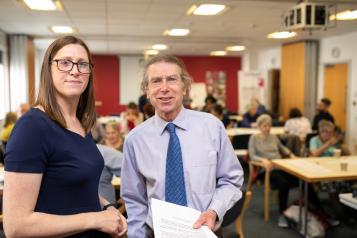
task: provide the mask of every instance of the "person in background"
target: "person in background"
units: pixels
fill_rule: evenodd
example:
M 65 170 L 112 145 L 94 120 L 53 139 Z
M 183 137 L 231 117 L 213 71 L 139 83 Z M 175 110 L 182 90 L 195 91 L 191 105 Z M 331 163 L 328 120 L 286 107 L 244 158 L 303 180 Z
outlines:
M 118 123 L 114 121 L 111 121 L 107 123 L 105 127 L 105 135 L 104 140 L 99 144 L 101 144 L 105 145 L 114 149 L 122 152 L 123 151 L 123 147 L 124 139 L 120 131 L 120 126 Z
M 7 142 L 9 139 L 10 135 L 17 120 L 17 114 L 13 112 L 8 112 L 5 117 L 4 124 L 2 130 L 1 129 L 0 139 L 4 147 L 5 149 L 6 147 Z
M 208 95 L 205 99 L 205 104 L 202 109 L 201 111 L 204 112 L 210 113 L 210 112 L 213 107 L 217 102 L 217 99 L 211 95 Z
M 286 122 L 284 126 L 284 129 L 287 134 L 299 136 L 299 137 L 301 141 L 305 141 L 306 136 L 307 134 L 312 132 L 311 127 L 310 121 L 305 117 L 302 115 L 301 111 L 297 108 L 292 108 L 289 113 L 289 118 Z
M 329 157 L 334 156 L 336 149 L 341 151 L 340 155 L 350 155 L 350 152 L 347 146 L 343 142 L 343 135 L 341 132 L 335 131 L 335 125 L 331 121 L 325 120 L 321 120 L 319 123 L 318 130 L 319 134 L 311 139 L 309 145 L 310 152 L 311 156 L 316 157 L 322 157 L 326 156 Z
M 140 112 L 143 113 L 144 113 L 144 106 L 149 103 L 150 103 L 148 99 L 147 98 L 146 94 L 143 94 L 139 97 L 138 102 L 138 107 Z
M 221 120 L 226 129 L 232 127 L 232 124 L 228 117 L 224 114 L 223 110 L 224 110 L 222 106 L 218 104 L 216 104 L 212 107 L 211 112 L 214 116 L 215 116 L 220 120 Z
M 116 204 L 115 190 L 112 184 L 112 182 L 113 176 L 120 177 L 121 173 L 121 168 L 123 157 L 123 156 L 122 152 L 116 150 L 110 147 L 103 145 L 97 144 L 97 146 L 100 152 L 104 159 L 104 168 L 101 175 L 99 183 L 99 194 L 112 204 Z
M 251 99 L 251 103 L 257 105 L 257 113 L 260 115 L 264 114 L 265 112 L 266 114 L 266 107 L 262 104 L 261 103 L 258 98 L 259 97 L 252 97 Z
M 98 121 L 99 116 L 97 115 L 96 117 L 97 119 L 94 125 L 91 130 L 91 132 L 92 136 L 96 143 L 100 143 L 104 138 L 105 134 L 105 129 L 102 124 Z
M 23 115 L 30 110 L 30 104 L 28 103 L 21 103 L 19 106 L 18 113 L 17 117 L 18 115 L 18 119 L 19 118 Z
M 333 123 L 335 122 L 334 117 L 330 114 L 328 110 L 331 104 L 331 101 L 327 98 L 322 98 L 319 103 L 318 102 L 317 109 L 318 113 L 315 116 L 313 120 L 312 130 L 317 131 L 318 129 L 319 122 L 322 120 L 327 120 Z
M 138 110 L 138 106 L 133 102 L 129 102 L 128 107 L 127 105 L 127 110 L 121 114 L 121 119 L 122 117 L 123 121 L 121 125 L 121 132 L 124 134 L 126 134 L 135 127 L 144 121 L 144 117 L 142 113 Z
M 150 118 L 155 115 L 155 109 L 152 105 L 151 103 L 146 103 L 148 104 L 144 105 L 144 116 L 145 120 L 149 118 Z
M 201 211 L 200 218 L 194 223 L 194 228 L 198 228 L 204 225 L 213 230 L 215 226 L 218 226 L 227 210 L 235 204 L 242 196 L 241 188 L 243 181 L 243 171 L 235 155 L 234 150 L 223 125 L 217 118 L 210 114 L 191 110 L 183 108 L 182 98 L 189 92 L 191 81 L 183 63 L 174 56 L 166 55 L 155 55 L 146 62 L 141 88 L 147 95 L 155 109 L 155 115 L 132 130 L 128 135 L 124 143 L 124 157 L 121 178 L 121 195 L 124 200 L 128 217 L 128 238 L 148 238 L 153 237 L 153 224 L 150 206 L 151 197 L 168 202 L 190 207 Z
M 260 116 L 258 113 L 258 104 L 254 103 L 250 103 L 247 107 L 247 112 L 243 114 L 243 119 L 240 126 L 249 128 L 253 127 L 256 127 L 256 121 L 259 116 Z
M 17 121 L 7 145 L 5 156 L 5 179 L 3 199 L 3 222 L 6 237 L 68 237 L 85 238 L 118 237 L 127 231 L 126 219 L 107 201 L 98 194 L 99 179 L 104 166 L 104 161 L 89 131 L 96 121 L 93 81 L 92 61 L 90 51 L 83 41 L 73 36 L 65 36 L 54 41 L 46 51 L 42 66 L 39 91 L 35 106 Z
M 253 135 L 250 137 L 248 149 L 249 149 L 249 156 L 251 160 L 257 160 L 264 164 L 267 169 L 271 172 L 270 178 L 270 182 L 272 186 L 279 190 L 279 207 L 280 215 L 278 219 L 278 227 L 288 227 L 288 223 L 283 213 L 287 207 L 288 201 L 289 192 L 290 188 L 298 186 L 298 179 L 292 175 L 289 174 L 281 170 L 273 169 L 273 165 L 271 160 L 278 159 L 282 157 L 279 151 L 282 151 L 283 155 L 291 158 L 295 158 L 295 155 L 286 147 L 281 143 L 279 139 L 276 135 L 270 134 L 270 130 L 272 126 L 272 119 L 268 114 L 263 114 L 257 119 L 257 123 L 260 133 Z

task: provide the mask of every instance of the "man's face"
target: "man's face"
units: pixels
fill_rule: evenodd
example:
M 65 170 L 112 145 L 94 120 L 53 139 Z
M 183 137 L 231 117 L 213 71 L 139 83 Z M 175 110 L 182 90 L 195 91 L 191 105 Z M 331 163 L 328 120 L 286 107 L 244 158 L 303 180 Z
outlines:
M 317 110 L 321 112 L 327 111 L 327 107 L 323 102 L 319 102 L 317 106 Z
M 177 65 L 173 63 L 163 62 L 158 62 L 149 66 L 147 71 L 148 79 L 148 86 L 146 92 L 149 99 L 152 104 L 155 108 L 155 110 L 160 117 L 166 121 L 170 121 L 174 120 L 179 113 L 182 107 L 182 103 L 183 97 L 186 93 L 186 90 L 180 76 L 180 69 Z

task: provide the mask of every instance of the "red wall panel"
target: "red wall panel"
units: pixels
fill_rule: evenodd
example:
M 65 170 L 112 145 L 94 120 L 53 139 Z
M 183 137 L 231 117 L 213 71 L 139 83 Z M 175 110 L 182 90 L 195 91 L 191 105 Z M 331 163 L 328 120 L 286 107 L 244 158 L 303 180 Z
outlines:
M 120 112 L 125 110 L 126 106 L 119 104 L 119 69 L 119 58 L 114 55 L 93 55 L 94 69 L 94 89 L 96 101 L 100 101 L 103 105 L 97 106 L 96 110 L 98 114 L 103 115 L 119 114 Z
M 224 71 L 226 74 L 226 106 L 228 111 L 238 111 L 238 72 L 241 68 L 241 57 L 220 57 L 198 56 L 180 56 L 179 58 L 184 62 L 189 73 L 193 78 L 194 82 L 205 82 L 206 78 L 206 71 Z

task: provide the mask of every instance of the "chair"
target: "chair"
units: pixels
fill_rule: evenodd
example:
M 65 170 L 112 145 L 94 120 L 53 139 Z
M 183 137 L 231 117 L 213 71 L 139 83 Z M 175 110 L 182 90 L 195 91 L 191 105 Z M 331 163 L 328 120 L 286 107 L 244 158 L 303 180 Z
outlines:
M 263 168 L 264 168 L 266 172 L 265 171 L 264 184 L 264 221 L 267 222 L 269 221 L 269 209 L 270 189 L 271 191 L 270 184 L 270 173 L 264 164 L 259 161 L 250 160 L 248 164 L 249 164 L 249 175 L 247 189 L 247 190 L 251 191 L 252 185 L 255 181 L 262 167 Z
M 220 233 L 221 237 L 226 238 L 244 238 L 243 229 L 243 221 L 245 212 L 249 206 L 252 194 L 252 192 L 248 190 L 246 191 L 242 191 L 242 197 L 233 207 L 229 209 L 223 218 L 223 221 L 221 226 Z M 226 227 L 233 223 L 234 221 L 235 223 L 235 232 L 233 232 L 229 231 Z
M 233 136 L 232 141 L 233 148 L 236 150 L 247 150 L 248 148 L 249 140 L 251 135 L 249 134 L 242 134 L 244 135 L 239 135 Z

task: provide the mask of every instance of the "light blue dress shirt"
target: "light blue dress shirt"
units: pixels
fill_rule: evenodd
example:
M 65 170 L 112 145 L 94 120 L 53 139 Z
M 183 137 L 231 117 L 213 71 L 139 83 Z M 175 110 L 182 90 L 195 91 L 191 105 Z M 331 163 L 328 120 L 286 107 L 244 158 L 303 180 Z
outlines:
M 173 122 L 176 126 L 176 132 L 179 138 L 181 146 L 188 206 L 201 211 L 211 209 L 216 212 L 220 221 L 228 209 L 242 197 L 241 188 L 243 181 L 243 171 L 222 123 L 211 114 L 189 110 L 183 108 Z M 169 133 L 165 129 L 167 122 L 156 115 L 132 130 L 127 137 L 124 144 L 124 158 L 122 167 L 121 186 L 121 195 L 125 201 L 128 217 L 128 238 L 135 238 L 149 237 L 150 228 L 152 228 L 152 221 L 150 205 L 151 198 L 165 200 L 165 174 L 166 158 L 169 139 Z

